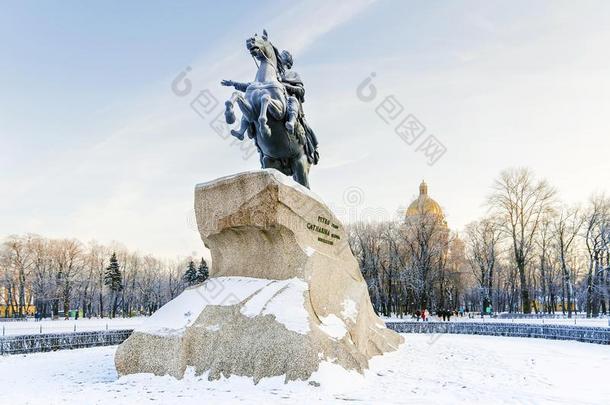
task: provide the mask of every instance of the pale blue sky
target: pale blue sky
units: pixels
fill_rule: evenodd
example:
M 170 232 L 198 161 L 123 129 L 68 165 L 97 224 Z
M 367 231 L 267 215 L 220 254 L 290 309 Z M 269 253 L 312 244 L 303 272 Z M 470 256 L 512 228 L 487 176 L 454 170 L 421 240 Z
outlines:
M 311 170 L 312 188 L 348 221 L 364 215 L 387 217 L 414 198 L 422 177 L 429 183 L 430 194 L 444 206 L 451 227 L 458 229 L 484 212 L 482 205 L 494 177 L 505 167 L 526 165 L 555 185 L 567 202 L 585 201 L 592 192 L 609 191 L 610 110 L 610 2 L 452 1 L 421 2 L 365 1 L 262 2 L 255 8 L 252 2 L 83 2 L 79 1 L 3 2 L 0 6 L 0 122 L 0 234 L 35 232 L 50 236 L 120 241 L 131 248 L 170 257 L 204 252 L 192 225 L 191 212 L 194 184 L 239 171 L 257 168 L 257 158 L 245 159 L 237 147 L 218 137 L 189 107 L 192 96 L 181 98 L 171 92 L 170 83 L 187 66 L 193 67 L 189 77 L 196 92 L 208 87 L 221 102 L 231 94 L 217 83 L 224 78 L 248 81 L 254 76 L 254 66 L 243 45 L 246 37 L 266 27 L 276 46 L 294 51 L 296 69 L 304 78 L 307 88 L 306 112 L 320 139 L 322 162 Z M 390 93 L 444 143 L 448 152 L 431 167 L 423 155 L 402 141 L 374 112 L 379 100 Z M 367 104 L 356 98 L 356 87 L 373 71 L 380 99 Z M 356 187 L 365 199 L 355 212 L 345 204 L 344 193 Z

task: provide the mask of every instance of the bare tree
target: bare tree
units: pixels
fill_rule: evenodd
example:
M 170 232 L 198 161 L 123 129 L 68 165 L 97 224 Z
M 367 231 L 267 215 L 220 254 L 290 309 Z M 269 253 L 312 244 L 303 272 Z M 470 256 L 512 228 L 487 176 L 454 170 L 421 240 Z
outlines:
M 83 266 L 82 244 L 78 240 L 72 239 L 52 240 L 52 256 L 56 271 L 55 275 L 58 289 L 61 299 L 64 315 L 67 319 L 71 306 L 71 301 L 77 274 L 82 270 Z M 57 305 L 54 312 L 57 316 Z
M 536 244 L 539 260 L 540 294 L 542 301 L 542 311 L 546 313 L 554 312 L 555 308 L 557 292 L 557 288 L 556 284 L 557 274 L 556 266 L 554 265 L 555 253 L 555 248 L 553 228 L 556 213 L 553 211 L 545 214 L 542 219 L 540 225 L 539 230 L 536 236 Z
M 501 230 L 496 219 L 490 217 L 474 222 L 466 226 L 467 259 L 474 274 L 477 282 L 481 290 L 481 312 L 483 313 L 486 307 L 492 304 L 492 296 L 494 277 L 494 270 L 500 251 L 500 246 Z
M 31 284 L 32 286 L 32 292 L 36 299 L 35 303 L 38 313 L 47 313 L 51 310 L 50 305 L 55 294 L 55 283 L 53 275 L 53 263 L 50 246 L 48 240 L 39 236 L 34 236 L 31 241 L 30 246 L 32 257 L 32 265 L 33 263 Z
M 434 287 L 439 275 L 444 271 L 446 265 L 449 245 L 449 231 L 443 217 L 435 213 L 427 212 L 424 206 L 420 206 L 415 214 L 409 217 L 406 221 L 404 231 L 409 267 L 416 277 L 415 292 L 418 305 L 420 309 L 432 309 L 433 302 Z M 438 304 L 444 307 L 443 299 L 439 296 Z
M 568 256 L 573 245 L 574 240 L 579 233 L 581 229 L 584 219 L 578 207 L 562 207 L 560 210 L 553 227 L 556 243 L 563 279 L 565 295 L 567 303 L 568 318 L 572 316 L 572 297 L 574 296 L 573 285 L 573 280 L 571 276 L 571 272 L 568 265 Z
M 535 236 L 544 214 L 551 208 L 556 192 L 545 180 L 536 180 L 530 170 L 524 168 L 504 170 L 493 184 L 493 192 L 488 199 L 488 205 L 500 219 L 504 232 L 511 240 L 514 259 L 515 264 L 519 274 L 522 309 L 524 313 L 531 313 L 530 291 L 527 283 L 526 268 L 532 256 Z
M 4 244 L 5 246 L 7 271 L 5 273 L 6 283 L 10 298 L 9 300 L 12 307 L 12 312 L 21 317 L 25 316 L 24 311 L 29 303 L 27 295 L 27 285 L 32 267 L 32 261 L 30 245 L 32 236 L 27 234 L 26 236 L 12 236 L 7 239 Z
M 603 196 L 591 197 L 588 209 L 584 216 L 584 238 L 586 247 L 588 254 L 588 269 L 586 281 L 586 311 L 588 316 L 598 316 L 600 303 L 604 312 L 607 311 L 606 301 L 608 293 L 607 289 L 608 285 L 607 283 L 609 268 L 609 256 L 608 252 L 610 249 L 610 200 Z
M 348 230 L 349 236 L 349 243 L 352 250 L 359 262 L 360 268 L 368 287 L 372 303 L 374 308 L 377 313 L 386 312 L 386 305 L 387 297 L 382 292 L 382 287 L 384 283 L 381 263 L 382 257 L 382 238 L 380 233 L 374 224 L 359 222 L 349 226 Z

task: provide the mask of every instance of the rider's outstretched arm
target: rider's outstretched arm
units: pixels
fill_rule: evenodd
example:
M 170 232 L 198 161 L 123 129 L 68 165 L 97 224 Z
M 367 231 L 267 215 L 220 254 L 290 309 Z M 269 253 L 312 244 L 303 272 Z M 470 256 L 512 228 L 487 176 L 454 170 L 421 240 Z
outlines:
M 236 90 L 240 91 L 245 92 L 250 83 L 247 83 L 233 82 L 233 85 Z

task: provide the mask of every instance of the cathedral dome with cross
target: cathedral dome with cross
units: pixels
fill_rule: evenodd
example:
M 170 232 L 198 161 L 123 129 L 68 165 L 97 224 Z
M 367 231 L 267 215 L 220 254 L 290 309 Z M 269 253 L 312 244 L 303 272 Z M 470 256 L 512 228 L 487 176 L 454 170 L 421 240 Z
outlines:
M 406 211 L 405 216 L 406 220 L 423 214 L 427 215 L 431 214 L 437 216 L 441 220 L 444 225 L 446 225 L 445 217 L 441 206 L 433 199 L 428 194 L 428 186 L 423 179 L 419 187 L 419 195 L 409 206 Z

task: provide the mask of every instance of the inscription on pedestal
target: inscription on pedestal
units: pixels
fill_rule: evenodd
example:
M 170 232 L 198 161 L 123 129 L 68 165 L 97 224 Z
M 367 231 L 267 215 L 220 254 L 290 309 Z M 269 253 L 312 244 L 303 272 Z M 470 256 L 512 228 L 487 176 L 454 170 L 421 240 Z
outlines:
M 307 227 L 310 231 L 322 234 L 324 237 L 318 235 L 317 240 L 322 243 L 330 245 L 334 245 L 334 240 L 341 240 L 340 236 L 334 232 L 340 229 L 338 225 L 330 221 L 329 219 L 322 216 L 317 216 L 317 223 L 308 222 Z

